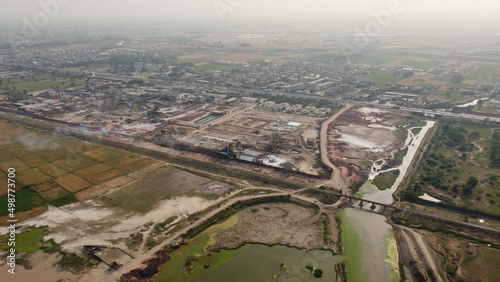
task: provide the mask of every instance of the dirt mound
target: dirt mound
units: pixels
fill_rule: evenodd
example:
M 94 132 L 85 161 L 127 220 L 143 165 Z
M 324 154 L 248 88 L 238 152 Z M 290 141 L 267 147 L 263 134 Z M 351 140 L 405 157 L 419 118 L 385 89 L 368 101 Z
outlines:
M 153 257 L 145 261 L 141 262 L 146 265 L 144 268 L 138 268 L 131 271 L 127 273 L 122 275 L 120 281 L 126 282 L 133 281 L 147 281 L 153 277 L 159 271 L 158 268 L 161 265 L 167 262 L 170 258 L 166 252 L 162 250 L 157 251 Z

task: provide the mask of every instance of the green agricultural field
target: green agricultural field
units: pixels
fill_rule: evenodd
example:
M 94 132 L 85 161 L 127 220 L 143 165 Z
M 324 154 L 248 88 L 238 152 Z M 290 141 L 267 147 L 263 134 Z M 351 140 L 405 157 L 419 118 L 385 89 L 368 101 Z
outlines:
M 203 71 L 212 70 L 225 69 L 234 70 L 232 69 L 240 70 L 244 69 L 243 67 L 230 65 L 216 64 L 205 64 L 207 65 L 203 65 L 195 66 L 195 71 Z
M 394 58 L 380 57 L 369 57 L 361 60 L 360 60 L 359 64 L 373 65 L 377 66 L 381 65 L 394 61 Z
M 27 188 L 25 188 L 16 192 L 15 191 L 16 202 L 15 204 L 16 212 L 21 212 L 29 210 L 35 207 L 40 206 L 45 204 L 45 200 L 38 195 L 38 194 Z M 0 204 L 3 207 L 8 207 L 8 195 L 3 195 L 5 196 L 0 197 Z M 6 208 L 2 208 L 0 211 L 0 217 L 5 216 L 9 214 L 8 210 Z
M 375 83 L 377 87 L 382 87 L 389 83 L 393 83 L 393 84 L 397 83 L 403 79 L 400 75 L 395 75 L 391 72 L 385 71 L 380 71 L 367 75 L 364 79 L 364 80 L 369 81 Z
M 403 65 L 414 68 L 418 69 L 427 70 L 431 69 L 439 65 L 439 62 L 433 61 L 405 61 L 403 64 Z

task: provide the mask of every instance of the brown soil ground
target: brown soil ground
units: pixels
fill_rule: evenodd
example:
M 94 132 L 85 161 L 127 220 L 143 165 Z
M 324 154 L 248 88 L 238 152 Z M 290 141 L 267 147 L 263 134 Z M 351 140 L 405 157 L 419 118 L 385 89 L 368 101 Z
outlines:
M 394 228 L 395 234 L 398 244 L 400 259 L 411 273 L 406 273 L 407 277 L 411 276 L 414 281 L 441 281 L 445 280 L 452 281 L 499 281 L 500 277 L 500 270 L 498 266 L 500 262 L 500 250 L 454 238 L 429 232 L 428 231 L 398 226 Z
M 238 223 L 231 228 L 224 231 L 216 236 L 216 245 L 211 248 L 216 249 L 233 249 L 247 243 L 257 243 L 273 245 L 277 244 L 294 246 L 308 250 L 317 249 L 329 249 L 336 250 L 335 246 L 337 242 L 336 236 L 329 236 L 329 244 L 323 244 L 323 218 L 320 211 L 300 206 L 295 204 L 283 203 L 267 203 L 246 208 L 240 212 L 241 217 Z M 329 228 L 329 233 L 338 234 L 338 230 L 332 230 L 331 224 Z M 335 220 L 330 219 L 330 222 L 335 222 Z
M 334 120 L 328 127 L 326 145 L 327 155 L 331 163 L 340 169 L 341 176 L 342 180 L 350 185 L 359 180 L 364 168 L 360 161 L 363 160 L 376 160 L 385 157 L 389 157 L 392 151 L 396 151 L 403 145 L 403 141 L 397 139 L 393 132 L 379 126 L 392 127 L 386 122 L 396 120 L 401 117 L 388 112 L 371 111 L 371 109 L 365 109 L 365 112 L 360 111 L 360 107 L 352 107 Z M 356 137 L 369 144 L 373 144 L 373 148 L 360 148 L 348 143 L 339 140 L 342 136 L 336 132 Z M 371 122 L 376 119 L 378 122 Z

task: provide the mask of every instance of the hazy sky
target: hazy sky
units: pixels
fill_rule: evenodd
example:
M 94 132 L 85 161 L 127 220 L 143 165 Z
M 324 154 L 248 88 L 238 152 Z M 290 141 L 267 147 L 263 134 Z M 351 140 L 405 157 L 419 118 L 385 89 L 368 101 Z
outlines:
M 286 20 L 314 21 L 319 20 L 368 20 L 372 18 L 371 11 L 387 10 L 387 5 L 391 2 L 400 3 L 402 11 L 395 16 L 407 19 L 421 18 L 460 19 L 467 22 L 474 22 L 475 20 L 490 21 L 495 25 L 499 25 L 500 0 L 341 0 L 193 0 L 0 0 L 3 8 L 0 12 L 2 20 L 15 24 L 23 24 L 23 18 L 33 21 L 34 16 L 44 11 L 39 3 L 62 3 L 51 9 L 55 12 L 48 18 L 51 23 L 71 19 L 86 19 L 93 20 L 111 18 L 121 20 L 175 20 L 192 21 L 196 20 L 228 23 L 246 20 L 250 21 L 273 20 L 279 21 Z M 213 6 L 218 3 L 219 11 Z

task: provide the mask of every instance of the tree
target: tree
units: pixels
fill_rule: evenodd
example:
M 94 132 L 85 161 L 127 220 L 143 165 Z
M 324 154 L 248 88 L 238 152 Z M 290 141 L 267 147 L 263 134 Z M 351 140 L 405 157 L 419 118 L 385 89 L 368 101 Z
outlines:
M 465 186 L 468 187 L 470 187 L 472 189 L 476 187 L 479 181 L 478 181 L 477 177 L 470 176 Z
M 26 95 L 27 94 L 27 90 L 25 89 L 23 89 L 23 93 Z
M 478 105 L 479 109 L 481 109 L 484 103 L 484 100 L 480 99 L 479 101 L 478 99 Z
M 460 75 L 455 75 L 457 76 L 453 76 L 451 80 L 451 83 L 456 84 L 460 84 L 465 79 L 464 77 Z
M 461 156 L 461 158 L 464 162 L 467 158 L 467 153 L 464 152 Z

